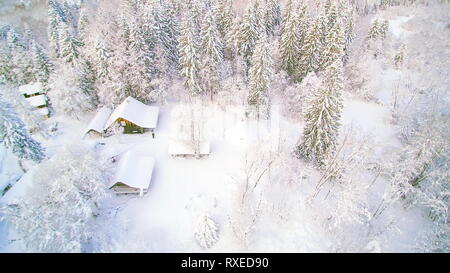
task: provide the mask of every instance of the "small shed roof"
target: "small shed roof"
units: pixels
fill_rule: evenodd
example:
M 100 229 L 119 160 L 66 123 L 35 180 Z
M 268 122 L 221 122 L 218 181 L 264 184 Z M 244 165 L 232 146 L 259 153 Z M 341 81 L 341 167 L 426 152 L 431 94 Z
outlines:
M 104 129 L 106 129 L 112 125 L 117 119 L 122 118 L 127 120 L 143 128 L 147 128 L 152 129 L 156 128 L 158 120 L 159 108 L 155 106 L 148 106 L 137 100 L 132 97 L 128 97 L 115 109 L 107 121 Z
M 148 189 L 150 184 L 154 167 L 155 162 L 154 158 L 148 155 L 144 155 L 134 151 L 128 151 L 120 158 L 118 170 L 112 182 L 109 187 L 111 188 L 118 183 L 122 183 L 128 186 L 135 188 L 144 189 Z
M 195 148 L 192 142 L 191 141 L 181 140 L 173 140 L 169 142 L 169 146 L 168 151 L 170 155 L 195 155 Z M 209 155 L 210 153 L 210 143 L 207 141 L 201 141 L 199 144 L 199 154 L 202 155 Z
M 105 125 L 110 116 L 112 111 L 107 107 L 105 106 L 99 109 L 94 117 L 90 122 L 85 131 L 85 134 L 91 131 L 92 130 L 97 132 L 100 133 L 102 132 Z
M 36 109 L 38 113 L 44 116 L 48 116 L 49 114 L 49 109 L 46 107 L 42 108 L 40 108 Z
M 47 104 L 47 99 L 45 95 L 41 94 L 42 95 L 38 95 L 26 98 L 26 99 L 31 105 L 35 107 L 44 106 Z
M 44 92 L 43 91 L 43 86 L 41 82 L 33 82 L 35 83 L 31 83 L 24 85 L 20 86 L 18 89 L 21 94 L 26 95 L 31 95 Z

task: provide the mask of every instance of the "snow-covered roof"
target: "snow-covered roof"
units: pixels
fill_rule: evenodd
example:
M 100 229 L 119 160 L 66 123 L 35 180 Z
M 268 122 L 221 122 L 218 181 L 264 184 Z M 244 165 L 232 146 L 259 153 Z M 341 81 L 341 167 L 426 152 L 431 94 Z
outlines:
M 26 99 L 32 106 L 36 107 L 43 106 L 47 104 L 47 99 L 45 95 L 41 94 L 42 95 L 38 95 L 26 98 Z
M 147 128 L 152 129 L 156 128 L 158 120 L 159 108 L 155 106 L 150 106 L 146 105 L 131 97 L 128 97 L 115 109 L 106 123 L 104 129 L 106 129 L 112 125 L 117 119 L 122 118 L 127 120 L 143 128 Z
M 48 116 L 49 115 L 49 111 L 47 107 L 43 107 L 45 108 L 37 108 L 36 111 L 40 114 L 44 116 Z
M 105 106 L 99 109 L 94 117 L 90 122 L 85 131 L 85 134 L 91 131 L 92 130 L 97 132 L 100 133 L 102 132 L 105 125 L 110 116 L 112 111 L 107 107 Z
M 32 95 L 34 94 L 43 92 L 43 87 L 42 83 L 38 82 L 34 82 L 36 83 L 31 83 L 24 85 L 20 86 L 19 89 L 18 89 L 21 94 L 26 95 Z
M 169 146 L 168 151 L 170 155 L 195 155 L 195 148 L 192 142 L 191 141 L 181 140 L 172 140 L 169 142 Z M 206 155 L 210 154 L 210 143 L 207 141 L 201 141 L 199 144 L 199 151 L 200 155 Z
M 138 152 L 134 151 L 128 151 L 120 158 L 118 170 L 112 182 L 109 187 L 113 187 L 117 183 L 122 183 L 130 187 L 142 189 L 148 189 L 151 181 L 154 166 L 155 162 L 154 158 L 148 155 L 139 154 Z

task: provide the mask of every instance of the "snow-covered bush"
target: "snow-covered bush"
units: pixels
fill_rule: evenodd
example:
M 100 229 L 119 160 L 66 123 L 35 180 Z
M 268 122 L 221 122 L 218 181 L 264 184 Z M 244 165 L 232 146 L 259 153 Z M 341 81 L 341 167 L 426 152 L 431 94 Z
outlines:
M 205 214 L 205 215 L 201 216 L 197 225 L 197 227 L 195 233 L 195 238 L 200 247 L 206 249 L 210 248 L 218 241 L 219 237 L 219 228 L 217 224 L 213 221 L 209 215 Z
M 18 116 L 10 104 L 6 102 L 2 96 L 0 96 L 0 144 L 4 145 L 7 148 L 11 149 L 11 151 L 21 159 L 27 159 L 39 162 L 45 157 L 44 150 L 39 143 L 30 136 L 23 121 Z
M 101 160 L 91 151 L 82 145 L 72 144 L 64 147 L 50 159 L 42 163 L 33 175 L 33 182 L 26 192 L 26 196 L 3 208 L 4 217 L 17 232 L 29 251 L 44 252 L 83 252 L 85 248 L 89 246 L 90 240 L 95 230 L 92 225 L 98 210 L 99 203 L 106 194 L 105 177 L 102 169 Z
M 287 110 L 297 118 L 301 118 L 304 110 L 307 103 L 306 99 L 311 96 L 314 91 L 318 88 L 320 84 L 320 80 L 314 72 L 310 72 L 301 82 L 302 83 L 297 83 L 290 85 L 284 90 L 283 97 L 283 101 L 285 105 Z
M 242 159 L 242 168 L 232 178 L 235 183 L 235 187 L 231 197 L 234 199 L 232 209 L 229 215 L 229 223 L 235 237 L 242 247 L 248 248 L 252 241 L 252 236 L 256 228 L 264 206 L 262 191 L 269 184 L 270 180 L 269 174 L 272 166 L 277 159 L 276 155 L 266 150 L 260 145 L 256 145 L 248 149 L 250 152 L 245 153 Z
M 80 114 L 93 109 L 93 103 L 92 98 L 81 89 L 79 84 L 80 82 L 80 73 L 72 67 L 66 66 L 61 66 L 59 70 L 50 77 L 49 82 L 49 90 L 48 94 L 51 103 L 57 112 L 61 112 L 72 117 L 78 118 Z
M 6 85 L 0 85 L 0 93 L 4 98 L 10 102 L 18 114 L 20 118 L 25 124 L 30 133 L 42 131 L 46 132 L 45 131 L 43 120 L 39 113 L 37 112 L 35 108 L 31 106 L 15 87 Z

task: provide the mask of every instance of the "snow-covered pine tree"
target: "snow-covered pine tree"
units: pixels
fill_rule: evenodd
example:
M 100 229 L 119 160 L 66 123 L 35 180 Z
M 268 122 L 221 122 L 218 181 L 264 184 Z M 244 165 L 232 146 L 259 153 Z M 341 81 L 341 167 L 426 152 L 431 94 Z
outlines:
M 82 114 L 93 109 L 93 102 L 90 96 L 84 93 L 84 92 L 80 87 L 81 78 L 80 71 L 77 69 L 79 64 L 78 62 L 75 66 L 61 66 L 59 70 L 52 74 L 49 80 L 49 88 L 48 95 L 55 110 L 64 113 L 69 116 L 77 118 Z
M 296 70 L 298 66 L 298 61 L 300 49 L 300 41 L 298 35 L 299 31 L 297 30 L 298 24 L 297 20 L 297 16 L 293 15 L 287 18 L 283 26 L 282 33 L 280 39 L 279 48 L 280 46 L 281 62 L 282 67 L 291 77 Z
M 224 43 L 225 47 L 224 54 L 226 58 L 233 61 L 238 53 L 239 45 L 239 34 L 241 22 L 238 18 L 234 18 L 234 19 L 230 28 L 224 37 Z
M 200 69 L 199 58 L 199 50 L 196 45 L 197 43 L 197 39 L 195 36 L 194 25 L 190 20 L 190 16 L 185 16 L 182 22 L 180 38 L 178 47 L 179 49 L 179 56 L 180 74 L 183 78 L 184 82 L 184 85 L 188 92 L 190 96 L 194 96 L 198 95 L 202 93 L 200 86 L 199 69 Z
M 58 1 L 54 0 L 48 0 L 48 21 L 47 34 L 49 38 L 49 43 L 50 51 L 53 57 L 60 57 L 60 44 L 59 46 L 60 39 L 59 34 L 60 36 L 59 29 L 61 23 L 66 23 L 66 18 L 61 6 Z
M 49 57 L 44 53 L 42 47 L 34 41 L 32 42 L 33 60 L 33 69 L 35 80 L 41 82 L 47 85 L 50 74 L 53 70 L 53 65 L 50 61 Z
M 95 50 L 95 60 L 94 64 L 97 78 L 98 79 L 102 82 L 104 82 L 109 76 L 109 59 L 111 56 L 110 50 L 107 49 L 103 41 L 99 39 L 96 43 Z
M 266 29 L 266 33 L 269 35 L 273 35 L 275 32 L 276 27 L 280 26 L 281 20 L 281 9 L 280 4 L 278 0 L 265 0 L 264 7 L 264 24 Z
M 264 118 L 268 118 L 270 105 L 268 93 L 273 72 L 273 62 L 271 54 L 271 44 L 269 43 L 267 35 L 264 35 L 259 41 L 253 54 L 251 64 L 249 71 L 249 94 L 247 100 L 248 104 L 256 107 L 257 114 L 259 118 L 261 109 L 264 114 Z
M 342 8 L 342 13 L 346 14 L 345 15 L 343 19 L 344 37 L 344 49 L 343 47 L 344 52 L 343 61 L 344 65 L 348 62 L 350 54 L 349 49 L 350 51 L 350 45 L 354 38 L 354 19 L 353 10 L 350 3 L 346 1 Z
M 380 34 L 379 32 L 380 26 L 379 28 L 379 23 L 378 19 L 375 19 L 373 22 L 371 27 L 368 33 L 368 34 L 367 38 L 370 39 L 374 40 L 378 38 Z
M 302 0 L 298 5 L 297 10 L 297 15 L 296 13 L 297 19 L 297 33 L 299 40 L 299 44 L 300 42 L 299 48 L 303 47 L 303 43 L 309 27 L 309 16 L 307 7 Z
M 89 24 L 88 14 L 87 13 L 87 9 L 86 5 L 84 5 L 80 8 L 79 15 L 79 16 L 77 24 L 78 35 L 81 43 L 84 44 L 86 43 L 86 38 L 88 37 L 87 28 Z
M 283 31 L 285 23 L 290 19 L 291 15 L 292 14 L 294 13 L 295 5 L 294 5 L 292 0 L 288 0 L 284 9 L 284 11 L 282 15 L 281 22 L 281 28 Z
M 384 20 L 379 26 L 379 36 L 381 39 L 385 39 L 387 35 L 387 33 L 389 29 L 389 22 L 388 20 Z
M 8 82 L 17 85 L 25 84 L 33 80 L 33 68 L 32 57 L 29 51 L 29 46 L 27 41 L 18 33 L 11 27 L 6 31 L 6 40 L 3 48 L 2 49 L 1 59 L 2 73 L 5 82 Z
M 59 27 L 59 34 L 60 42 L 59 40 L 60 50 L 60 54 L 61 58 L 63 58 L 65 62 L 70 63 L 71 63 L 75 62 L 78 58 L 80 53 L 79 52 L 79 47 L 83 44 L 70 32 L 69 27 L 67 24 L 60 24 Z
M 96 77 L 96 73 L 94 69 L 93 65 L 88 58 L 84 57 L 80 57 L 80 60 L 76 68 L 79 75 L 78 80 L 79 81 L 78 85 L 81 91 L 85 94 L 90 98 L 90 104 L 97 106 L 98 102 L 97 94 L 95 85 Z
M 17 88 L 9 85 L 0 85 L 0 93 L 6 101 L 7 101 L 13 106 L 17 113 L 19 117 L 24 123 L 28 129 L 30 133 L 39 132 L 43 127 L 42 121 L 42 117 L 36 112 L 34 107 L 30 105 L 30 103 L 25 99 L 23 95 L 18 92 Z
M 211 99 L 217 91 L 221 78 L 220 71 L 223 60 L 223 43 L 219 33 L 213 12 L 213 10 L 208 10 L 202 23 L 201 32 L 201 47 L 203 50 L 200 72 L 202 80 L 203 91 L 211 95 Z
M 230 32 L 233 26 L 235 15 L 235 13 L 233 9 L 233 1 L 231 0 L 217 0 L 217 4 L 214 10 L 217 26 L 220 33 L 221 37 L 226 37 L 228 33 L 229 32 Z
M 127 71 L 128 77 L 128 81 L 131 86 L 129 91 L 131 96 L 145 103 L 148 103 L 148 94 L 150 90 L 150 81 L 155 73 L 154 60 L 154 53 L 150 47 L 147 38 L 150 34 L 145 30 L 147 30 L 139 19 L 131 21 L 129 25 L 130 29 L 130 46 L 128 63 L 131 68 Z
M 102 162 L 95 152 L 88 149 L 77 142 L 58 149 L 57 153 L 48 160 L 42 163 L 33 176 L 33 182 L 25 192 L 25 198 L 21 198 L 15 205 L 7 206 L 2 212 L 6 220 L 15 230 L 27 249 L 36 252 L 60 252 L 64 253 L 73 252 L 79 253 L 84 252 L 87 248 L 91 250 L 96 246 L 95 235 L 95 217 L 99 212 L 100 201 L 108 194 L 105 185 L 106 178 Z
M 320 50 L 322 45 L 321 40 L 322 34 L 321 21 L 321 17 L 317 17 L 314 23 L 310 26 L 308 31 L 305 36 L 302 46 L 300 50 L 299 67 L 299 76 L 303 78 L 311 71 L 317 71 L 318 67 L 320 55 Z
M 341 93 L 343 89 L 342 62 L 339 58 L 332 65 L 328 67 L 324 74 L 321 86 L 316 90 L 314 95 L 311 99 L 309 107 L 305 113 L 306 124 L 303 133 L 302 141 L 297 146 L 295 152 L 298 157 L 303 157 L 312 161 L 320 167 L 326 164 L 327 160 L 332 156 L 335 151 L 340 124 L 340 118 L 343 106 L 342 102 Z
M 170 69 L 174 71 L 178 69 L 178 61 L 179 57 L 178 50 L 179 29 L 178 22 L 174 5 L 171 3 L 164 0 L 160 1 L 160 5 L 157 11 L 157 17 L 156 22 L 158 25 L 158 33 L 159 41 L 163 46 L 165 52 L 164 57 L 165 55 L 167 59 L 167 63 L 170 65 Z
M 322 71 L 330 65 L 335 62 L 335 60 L 343 58 L 343 49 L 345 41 L 344 34 L 340 22 L 335 22 L 331 29 L 329 30 L 327 35 L 325 38 L 325 43 L 321 52 L 320 57 L 319 65 L 318 69 Z
M 255 46 L 263 32 L 265 31 L 261 23 L 261 19 L 260 14 L 258 11 L 259 7 L 257 4 L 256 0 L 253 5 L 249 4 L 246 9 L 241 22 L 238 37 L 238 45 L 239 47 L 238 52 L 243 58 L 247 66 L 247 70 L 250 65 L 251 60 Z
M 195 232 L 195 238 L 199 246 L 205 249 L 211 248 L 218 240 L 219 238 L 219 228 L 217 224 L 211 219 L 209 215 L 205 214 L 200 219 L 197 225 Z
M 27 159 L 39 162 L 45 158 L 44 150 L 38 142 L 31 137 L 27 131 L 24 123 L 18 116 L 11 105 L 0 95 L 0 143 L 11 150 L 15 155 L 22 159 Z

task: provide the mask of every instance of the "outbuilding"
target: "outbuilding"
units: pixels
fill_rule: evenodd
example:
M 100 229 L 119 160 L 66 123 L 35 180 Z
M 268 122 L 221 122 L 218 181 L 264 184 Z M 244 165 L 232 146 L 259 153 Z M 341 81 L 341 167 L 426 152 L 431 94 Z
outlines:
M 98 110 L 96 114 L 87 127 L 85 131 L 84 135 L 98 136 L 102 136 L 104 127 L 112 112 L 108 107 L 104 106 Z
M 33 82 L 35 83 L 30 83 L 25 85 L 19 86 L 18 91 L 26 98 L 27 98 L 39 95 L 44 93 L 44 89 L 42 83 L 40 82 Z
M 124 129 L 124 133 L 143 133 L 147 131 L 154 133 L 158 122 L 159 108 L 155 106 L 150 106 L 143 103 L 137 100 L 130 96 L 123 101 L 112 113 L 105 125 L 104 130 L 106 130 L 111 126 L 116 123 L 120 124 Z
M 128 151 L 120 157 L 118 164 L 118 169 L 114 178 L 109 187 L 111 189 L 118 194 L 138 194 L 141 196 L 147 192 L 151 181 L 155 162 L 154 158 L 148 155 L 140 154 L 135 151 Z

